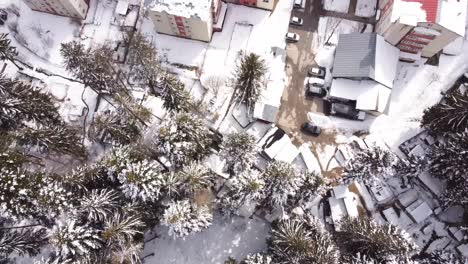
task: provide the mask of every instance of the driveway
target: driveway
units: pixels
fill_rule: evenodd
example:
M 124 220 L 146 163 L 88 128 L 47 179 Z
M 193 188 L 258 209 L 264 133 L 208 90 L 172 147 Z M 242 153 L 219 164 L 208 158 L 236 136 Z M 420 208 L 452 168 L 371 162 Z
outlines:
M 303 134 L 300 130 L 301 125 L 308 120 L 307 113 L 312 112 L 323 113 L 324 109 L 324 105 L 323 100 L 318 98 L 308 99 L 305 98 L 305 90 L 304 81 L 307 76 L 308 69 L 315 64 L 312 49 L 312 42 L 317 31 L 319 19 L 322 13 L 322 5 L 320 0 L 306 0 L 305 9 L 297 9 L 293 10 L 292 15 L 304 19 L 304 25 L 300 27 L 296 26 L 290 26 L 289 32 L 293 32 L 299 34 L 300 38 L 300 42 L 288 44 L 287 49 L 286 70 L 289 80 L 288 86 L 284 89 L 277 121 L 277 125 L 287 132 L 291 137 L 294 143 L 299 145 L 308 141 L 325 144 L 333 144 L 335 140 L 334 133 L 323 131 L 319 137 L 314 137 Z

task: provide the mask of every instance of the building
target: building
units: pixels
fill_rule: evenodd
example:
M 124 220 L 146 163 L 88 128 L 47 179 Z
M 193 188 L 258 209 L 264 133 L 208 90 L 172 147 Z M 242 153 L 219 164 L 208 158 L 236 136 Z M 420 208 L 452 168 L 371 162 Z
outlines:
M 367 112 L 376 115 L 383 113 L 387 110 L 388 105 L 394 80 L 396 76 L 399 50 L 384 40 L 383 37 L 375 33 L 353 33 L 349 34 L 341 34 L 336 49 L 332 73 L 333 79 L 330 90 L 329 97 L 333 100 L 340 101 L 351 104 L 358 110 Z
M 421 57 L 429 58 L 436 54 L 459 37 L 463 37 L 465 33 L 465 26 L 467 7 L 467 0 L 383 0 L 379 2 L 380 18 L 374 30 L 384 37 L 387 41 L 401 50 L 401 59 L 405 61 L 414 61 Z
M 32 10 L 36 11 L 49 13 L 51 14 L 63 16 L 80 19 L 85 19 L 88 11 L 90 0 L 23 0 Z
M 195 1 L 191 0 L 154 0 L 149 5 L 149 15 L 153 22 L 157 32 L 180 37 L 209 42 L 211 39 L 213 32 L 221 31 L 224 18 L 227 6 L 220 0 L 199 0 Z
M 273 10 L 275 7 L 278 0 L 227 0 L 227 2 L 243 5 L 255 7 L 268 10 Z

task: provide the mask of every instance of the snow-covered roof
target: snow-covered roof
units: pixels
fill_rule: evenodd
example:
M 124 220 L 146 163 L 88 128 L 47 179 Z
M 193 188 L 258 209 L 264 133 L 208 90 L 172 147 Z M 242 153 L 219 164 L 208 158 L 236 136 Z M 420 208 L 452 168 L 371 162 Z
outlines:
M 392 10 L 391 18 L 391 22 L 394 22 L 399 19 L 401 23 L 416 26 L 418 23 L 423 22 L 436 23 L 462 36 L 465 34 L 465 25 L 467 10 L 467 0 L 395 0 Z
M 348 194 L 349 193 L 348 186 L 344 185 L 338 185 L 333 188 L 333 192 L 334 196 L 336 199 L 340 199 L 345 198 Z
M 277 106 L 272 105 L 268 104 L 264 104 L 259 102 L 255 104 L 254 110 L 253 117 L 258 119 L 272 123 L 276 122 L 276 116 L 279 111 L 279 107 Z
M 357 197 L 356 199 L 355 195 L 350 195 L 353 194 L 354 193 L 350 193 L 348 196 L 343 199 L 343 201 L 345 205 L 347 213 L 349 217 L 358 217 L 359 215 L 357 204 Z
M 337 199 L 332 197 L 328 200 L 330 205 L 331 215 L 336 230 L 339 231 L 340 229 L 340 222 L 343 217 L 347 216 L 346 209 L 344 202 L 342 199 Z
M 305 143 L 298 148 L 302 157 L 307 168 L 308 172 L 320 172 L 321 170 L 319 162 L 310 149 L 309 145 Z
M 154 0 L 147 6 L 152 10 L 158 12 L 165 12 L 173 15 L 187 18 L 196 17 L 204 21 L 208 21 L 211 17 L 211 12 L 212 0 L 199 0 L 195 1 L 191 0 Z
M 414 207 L 411 205 L 407 208 L 408 212 L 417 223 L 419 223 L 423 221 L 433 213 L 432 210 L 426 202 L 422 202 L 422 203 Z
M 123 15 L 125 16 L 128 10 L 129 4 L 127 0 L 119 0 L 117 4 L 115 12 L 118 14 Z
M 391 207 L 382 211 L 382 212 L 389 223 L 394 225 L 398 225 L 399 222 L 397 213 L 396 212 L 393 207 Z
M 363 110 L 377 111 L 383 113 L 387 109 L 387 105 L 389 101 L 391 93 L 391 90 L 387 87 L 376 82 L 371 80 L 365 80 L 361 81 L 346 79 L 339 78 L 333 80 L 330 90 L 330 97 L 339 98 L 349 100 L 356 101 L 356 109 Z
M 333 78 L 370 78 L 390 88 L 393 88 L 393 82 L 395 78 L 397 70 L 397 65 L 399 57 L 399 50 L 395 47 L 385 41 L 383 37 L 374 33 L 353 33 L 349 34 L 340 34 L 339 41 L 336 50 L 335 59 L 333 69 Z

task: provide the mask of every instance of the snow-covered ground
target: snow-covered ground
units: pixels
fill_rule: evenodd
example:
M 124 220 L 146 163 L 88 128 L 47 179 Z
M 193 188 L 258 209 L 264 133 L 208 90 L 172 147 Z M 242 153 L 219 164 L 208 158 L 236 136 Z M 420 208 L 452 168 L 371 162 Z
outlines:
M 323 0 L 322 2 L 325 10 L 338 12 L 343 13 L 347 13 L 349 8 L 350 2 L 350 0 Z
M 254 217 L 253 219 L 237 217 L 230 219 L 222 219 L 219 215 L 215 217 L 213 225 L 209 228 L 201 233 L 194 234 L 184 239 L 175 239 L 167 234 L 167 229 L 163 228 L 159 228 L 154 231 L 161 236 L 146 244 L 143 256 L 154 253 L 154 256 L 146 258 L 144 263 L 151 264 L 207 264 L 212 263 L 220 264 L 232 257 L 240 261 L 248 254 L 260 252 L 266 248 L 266 240 L 271 226 L 264 221 Z
M 355 13 L 356 16 L 365 17 L 371 17 L 375 16 L 377 8 L 377 0 L 357 0 L 357 4 L 356 8 Z

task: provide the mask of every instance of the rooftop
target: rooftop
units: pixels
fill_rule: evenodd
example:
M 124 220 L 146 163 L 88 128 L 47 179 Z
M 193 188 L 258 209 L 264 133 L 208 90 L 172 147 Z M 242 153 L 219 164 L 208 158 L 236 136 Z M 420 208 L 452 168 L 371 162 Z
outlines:
M 148 5 L 148 8 L 154 11 L 161 12 L 165 12 L 173 15 L 182 17 L 187 18 L 195 17 L 200 19 L 204 21 L 208 21 L 211 16 L 211 10 L 212 0 L 195 0 L 197 1 L 189 0 L 151 0 Z

